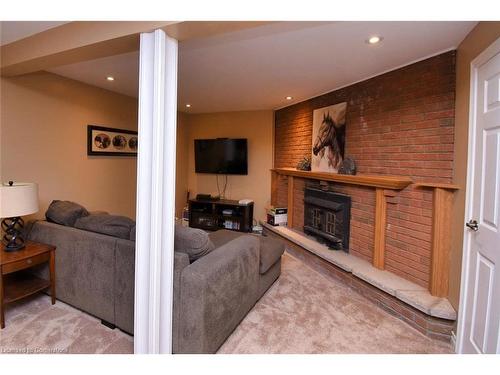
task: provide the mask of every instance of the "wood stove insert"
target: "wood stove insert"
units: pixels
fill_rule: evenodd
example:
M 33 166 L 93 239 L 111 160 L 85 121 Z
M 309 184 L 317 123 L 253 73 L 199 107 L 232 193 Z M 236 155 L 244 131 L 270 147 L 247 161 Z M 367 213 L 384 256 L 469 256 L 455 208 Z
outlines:
M 304 194 L 304 232 L 315 237 L 319 242 L 327 244 L 331 249 L 342 250 L 349 253 L 350 221 L 351 198 L 343 194 L 306 187 Z

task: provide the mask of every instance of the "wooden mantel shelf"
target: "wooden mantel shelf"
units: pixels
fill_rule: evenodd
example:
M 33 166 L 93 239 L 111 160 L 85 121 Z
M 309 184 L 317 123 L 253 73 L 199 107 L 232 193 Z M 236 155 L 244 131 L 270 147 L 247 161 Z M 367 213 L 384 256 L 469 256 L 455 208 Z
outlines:
M 374 175 L 363 174 L 355 175 L 346 175 L 333 173 L 304 171 L 293 168 L 276 168 L 271 170 L 281 175 L 326 181 L 330 181 L 347 184 L 366 186 L 377 188 L 397 190 L 402 190 L 412 183 L 412 179 L 408 177 L 404 176 Z
M 461 186 L 454 184 L 448 183 L 444 183 L 424 182 L 419 182 L 415 183 L 415 188 L 437 188 L 451 190 L 459 190 Z

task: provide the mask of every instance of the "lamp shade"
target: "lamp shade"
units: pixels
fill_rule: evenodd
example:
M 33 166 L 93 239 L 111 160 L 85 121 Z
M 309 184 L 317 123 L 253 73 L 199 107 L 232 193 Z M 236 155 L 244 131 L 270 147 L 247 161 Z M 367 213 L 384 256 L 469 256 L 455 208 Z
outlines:
M 22 216 L 32 214 L 38 212 L 39 208 L 38 201 L 38 185 L 35 183 L 14 183 L 10 185 L 7 183 L 3 183 L 0 187 L 0 218 L 8 218 Z

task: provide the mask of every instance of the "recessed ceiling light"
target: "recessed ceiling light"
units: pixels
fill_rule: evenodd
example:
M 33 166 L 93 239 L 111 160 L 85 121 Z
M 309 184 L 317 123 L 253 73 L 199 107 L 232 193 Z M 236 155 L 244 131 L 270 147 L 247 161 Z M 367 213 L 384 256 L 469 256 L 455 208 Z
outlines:
M 114 77 L 112 76 L 108 76 L 107 75 L 106 80 L 110 81 L 114 81 Z
M 368 39 L 365 41 L 369 44 L 376 44 L 380 42 L 383 38 L 379 36 L 373 36 Z
M 186 107 L 189 108 L 191 107 L 191 104 L 186 104 Z
M 286 96 L 285 99 L 287 100 L 291 100 L 294 98 L 291 96 Z

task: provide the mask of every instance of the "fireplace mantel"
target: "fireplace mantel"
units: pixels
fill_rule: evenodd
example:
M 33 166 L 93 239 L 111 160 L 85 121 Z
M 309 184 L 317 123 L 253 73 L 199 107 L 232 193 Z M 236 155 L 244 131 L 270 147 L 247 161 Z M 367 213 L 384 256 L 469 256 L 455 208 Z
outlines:
M 381 270 L 385 269 L 385 243 L 387 220 L 387 203 L 395 203 L 390 198 L 396 196 L 398 190 L 402 190 L 414 182 L 407 176 L 381 175 L 346 175 L 322 172 L 301 171 L 294 168 L 273 168 L 272 173 L 272 189 L 276 189 L 277 183 L 276 177 L 279 175 L 286 176 L 288 180 L 288 227 L 293 228 L 294 195 L 294 178 L 310 179 L 362 186 L 372 187 L 375 191 L 375 208 L 374 243 L 372 265 Z M 449 250 L 451 246 L 450 242 L 449 223 L 451 219 L 451 204 L 453 192 L 461 187 L 448 183 L 424 182 L 413 183 L 414 188 L 430 188 L 434 190 L 433 207 L 432 244 L 432 265 L 430 275 L 430 291 L 432 295 L 442 297 L 447 295 L 448 291 Z
M 387 214 L 387 197 L 394 197 L 397 190 L 402 190 L 412 183 L 412 179 L 406 176 L 382 175 L 347 175 L 323 172 L 300 171 L 294 168 L 276 168 L 271 169 L 272 175 L 272 189 L 276 188 L 276 175 L 288 176 L 288 225 L 291 229 L 293 225 L 294 199 L 293 200 L 294 189 L 294 178 L 299 178 L 319 180 L 354 185 L 371 187 L 375 189 L 375 214 L 374 237 L 373 264 L 376 268 L 384 270 L 385 266 L 385 245 Z
M 402 190 L 412 183 L 412 179 L 406 176 L 382 175 L 370 175 L 366 174 L 350 175 L 322 172 L 315 172 L 298 170 L 294 168 L 275 168 L 271 170 L 281 175 L 291 176 L 326 181 L 355 185 L 367 186 L 377 188 L 396 190 Z

